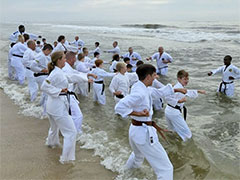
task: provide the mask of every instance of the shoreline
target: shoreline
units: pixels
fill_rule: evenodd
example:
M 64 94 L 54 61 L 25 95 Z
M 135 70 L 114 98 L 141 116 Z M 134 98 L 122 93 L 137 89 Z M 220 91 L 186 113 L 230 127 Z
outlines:
M 0 156 L 1 162 L 1 174 L 0 179 L 67 179 L 80 179 L 84 180 L 87 179 L 92 180 L 101 178 L 106 180 L 114 179 L 117 174 L 104 168 L 100 163 L 100 157 L 93 156 L 93 150 L 80 149 L 80 144 L 76 143 L 76 158 L 75 165 L 63 165 L 58 162 L 62 149 L 58 148 L 52 149 L 45 146 L 45 140 L 47 136 L 49 125 L 48 119 L 39 119 L 32 117 L 26 117 L 19 113 L 19 107 L 13 103 L 7 95 L 6 95 L 1 88 L 0 92 L 1 106 L 0 105 L 1 113 L 1 141 L 0 139 L 1 152 Z

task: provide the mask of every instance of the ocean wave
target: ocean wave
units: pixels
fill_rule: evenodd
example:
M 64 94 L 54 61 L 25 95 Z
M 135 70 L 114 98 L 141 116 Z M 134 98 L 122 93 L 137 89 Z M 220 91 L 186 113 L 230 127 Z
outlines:
M 175 26 L 171 26 L 159 24 L 126 24 L 121 26 L 126 27 L 131 27 L 138 28 L 153 29 L 168 28 L 178 28 Z
M 240 35 L 239 30 L 234 29 L 230 28 L 233 26 L 228 27 L 220 32 L 209 31 L 205 28 L 209 26 L 203 26 L 187 28 L 180 28 L 175 26 L 171 26 L 159 24 L 127 24 L 119 26 L 101 26 L 81 25 L 59 24 L 52 24 L 51 27 L 54 28 L 64 28 L 76 30 L 80 30 L 83 32 L 90 31 L 94 33 L 100 33 L 107 34 L 105 33 L 119 34 L 123 34 L 136 36 L 147 37 L 158 37 L 164 39 L 173 41 L 186 42 L 190 42 L 195 43 L 195 42 L 218 41 L 232 41 L 240 39 Z M 221 28 L 218 26 L 214 28 Z
M 225 33 L 234 34 L 240 34 L 240 30 L 234 30 L 230 31 L 226 31 Z

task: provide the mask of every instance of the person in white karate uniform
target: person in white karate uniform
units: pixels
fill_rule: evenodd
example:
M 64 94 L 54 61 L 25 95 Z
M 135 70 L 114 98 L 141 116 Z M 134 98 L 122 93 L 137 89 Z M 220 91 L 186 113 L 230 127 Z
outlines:
M 51 60 L 50 55 L 52 52 L 53 48 L 51 44 L 46 44 L 42 49 L 42 51 L 35 56 L 35 61 L 32 62 L 31 65 L 30 69 L 34 72 L 34 76 L 35 80 L 37 83 L 38 84 L 37 91 L 38 93 L 38 90 L 41 86 L 44 80 L 47 78 L 48 74 L 48 67 L 47 69 L 48 64 Z M 46 114 L 46 110 L 47 94 L 44 92 L 42 92 L 41 95 L 40 105 L 42 106 L 43 110 L 42 116 L 43 115 L 44 117 Z
M 58 42 L 57 46 L 53 49 L 53 52 L 58 51 L 64 51 L 66 53 L 68 51 L 77 51 L 77 48 L 73 46 L 70 46 L 67 42 L 65 38 L 65 36 L 61 35 L 60 35 L 57 40 Z
M 95 49 L 89 52 L 90 55 L 95 54 L 93 53 L 98 52 L 100 56 L 101 51 L 100 48 L 100 43 L 99 42 L 95 42 Z
M 119 61 L 120 61 L 120 57 L 119 54 L 114 54 L 112 58 L 113 58 L 112 62 L 110 63 L 112 63 L 110 67 L 109 66 L 109 71 L 112 72 L 116 72 L 117 71 L 116 66 Z
M 138 60 L 142 60 L 142 59 L 139 53 L 135 52 L 134 52 L 132 47 L 129 47 L 128 52 L 129 50 L 129 52 L 121 56 L 121 58 L 126 58 L 127 56 L 130 60 L 130 64 L 133 66 L 132 71 L 133 71 L 135 72 L 137 67 L 136 64 L 138 61 Z
M 79 39 L 79 36 L 75 36 L 75 40 L 74 41 L 69 43 L 71 45 L 75 45 L 73 46 L 77 47 L 79 53 L 83 52 L 82 51 L 83 46 L 84 48 L 85 42 L 83 40 Z
M 81 53 L 79 54 L 78 55 L 78 63 L 74 63 L 78 65 L 76 65 L 76 70 L 83 73 L 87 73 L 88 75 L 89 76 L 96 77 L 96 76 L 90 73 L 92 65 L 89 65 L 89 63 L 84 62 L 85 56 Z M 90 89 L 89 90 L 90 84 L 86 82 L 76 82 L 78 83 L 74 84 L 74 88 L 73 88 L 75 93 L 79 94 L 86 97 L 88 96 L 88 92 Z
M 101 104 L 104 105 L 106 104 L 105 87 L 104 82 L 104 78 L 107 77 L 112 77 L 116 74 L 115 73 L 111 73 L 107 72 L 103 69 L 103 60 L 100 59 L 95 61 L 96 68 L 95 68 L 90 72 L 98 77 L 94 79 L 93 86 L 93 97 L 94 101 L 96 101 Z
M 9 40 L 10 38 L 11 43 L 11 47 L 17 42 L 19 34 L 20 35 L 28 34 L 29 35 L 29 39 L 33 40 L 37 40 L 39 38 L 37 37 L 42 37 L 40 36 L 38 36 L 34 34 L 25 32 L 25 28 L 24 25 L 19 25 L 18 30 L 10 35 Z
M 83 52 L 84 57 L 85 55 L 84 60 L 84 62 L 90 67 L 92 67 L 91 60 L 92 59 L 88 56 L 89 54 L 89 52 L 87 48 L 85 46 L 82 50 Z
M 82 125 L 83 115 L 79 106 L 79 102 L 76 96 L 70 96 L 70 105 L 72 118 L 73 120 L 78 134 L 77 135 L 77 140 L 79 137 L 82 133 Z M 72 68 L 76 60 L 76 57 L 74 52 L 69 51 L 69 52 L 66 53 L 66 60 L 65 65 L 62 69 L 64 73 L 69 74 L 74 74 L 78 75 L 78 74 L 83 76 L 87 76 L 89 74 L 81 72 L 80 72 Z M 70 83 L 68 89 L 68 91 L 73 92 L 74 88 L 74 84 L 78 83 L 80 81 L 76 81 L 75 79 L 74 83 Z M 88 82 L 92 82 L 93 81 L 89 79 Z M 80 82 L 82 82 L 81 80 Z
M 116 54 L 120 54 L 120 48 L 118 47 L 118 43 L 119 42 L 115 41 L 113 43 L 113 49 L 105 51 L 104 52 Z
M 217 91 L 218 92 L 220 92 L 228 96 L 229 97 L 233 97 L 234 95 L 234 80 L 236 79 L 240 79 L 240 72 L 239 68 L 238 68 L 232 64 L 231 65 L 232 57 L 229 55 L 228 55 L 224 57 L 224 66 L 222 66 L 208 73 L 209 76 L 214 75 L 218 73 L 222 73 L 222 82 L 221 82 Z
M 118 64 L 117 62 L 116 68 L 117 72 L 118 72 L 116 76 L 114 76 L 109 86 L 109 89 L 112 94 L 113 94 L 115 102 L 117 103 L 118 101 L 124 97 L 129 94 L 130 88 L 130 83 L 128 78 L 129 77 L 125 75 L 127 68 L 125 63 L 119 62 Z
M 100 53 L 98 52 L 94 52 L 94 57 L 90 62 L 90 64 L 93 66 L 91 67 L 95 66 L 95 61 L 100 58 Z
M 23 43 L 28 40 L 27 37 L 30 37 L 25 34 L 26 38 L 25 40 L 24 36 L 20 35 L 19 36 L 18 42 L 12 47 L 10 51 L 11 55 L 11 65 L 14 69 L 16 74 L 16 78 L 19 82 L 20 85 L 23 85 L 25 81 L 25 67 L 23 65 L 22 60 L 24 53 L 27 49 L 27 46 Z
M 32 103 L 35 99 L 36 99 L 38 90 L 38 86 L 33 74 L 33 71 L 31 69 L 31 64 L 35 61 L 35 57 L 37 53 L 35 52 L 36 46 L 35 42 L 32 40 L 28 40 L 27 44 L 28 48 L 27 49 L 24 53 L 22 62 L 24 66 L 26 71 L 26 75 L 28 82 L 28 87 L 30 95 L 30 99 Z
M 163 88 L 159 89 L 148 87 L 151 86 L 153 81 L 156 77 L 156 68 L 150 64 L 143 64 L 137 68 L 137 74 L 140 80 L 131 87 L 131 93 L 122 99 L 116 104 L 115 109 L 115 113 L 120 115 L 124 117 L 130 116 L 132 120 L 129 130 L 129 142 L 131 147 L 133 151 L 130 156 L 126 164 L 127 169 L 135 168 L 139 168 L 143 162 L 145 157 L 149 163 L 152 167 L 156 175 L 158 180 L 173 180 L 173 167 L 170 161 L 166 152 L 158 140 L 158 136 L 155 127 L 156 124 L 152 122 L 153 109 L 152 108 L 152 98 L 161 98 L 168 95 L 171 95 L 175 92 L 181 92 L 185 93 L 187 91 L 184 89 L 173 89 L 171 84 L 169 84 Z
M 165 99 L 168 104 L 165 110 L 165 116 L 168 126 L 169 129 L 175 132 L 180 136 L 183 141 L 186 141 L 192 137 L 192 134 L 186 122 L 186 115 L 187 117 L 186 107 L 184 106 L 184 102 L 186 102 L 188 97 L 189 98 L 197 98 L 199 93 L 201 94 L 205 94 L 207 93 L 203 90 L 187 90 L 187 94 L 183 94 L 178 92 L 173 95 L 166 97 L 165 98 Z M 185 70 L 181 70 L 177 73 L 177 77 L 178 81 L 176 85 L 174 85 L 174 88 L 185 88 L 189 81 L 189 74 Z M 184 118 L 183 116 L 184 113 Z
M 75 159 L 76 136 L 77 132 L 73 120 L 71 116 L 71 110 L 69 102 L 71 94 L 68 91 L 69 83 L 72 83 L 77 80 L 88 81 L 87 76 L 76 74 L 67 74 L 62 71 L 62 69 L 65 65 L 66 58 L 64 52 L 60 51 L 56 51 L 51 56 L 51 61 L 48 65 L 49 75 L 44 81 L 41 87 L 41 90 L 48 94 L 47 107 L 47 113 L 50 123 L 50 127 L 46 144 L 51 147 L 58 146 L 60 145 L 59 136 L 59 129 L 63 137 L 63 148 L 62 153 L 59 160 L 62 164 L 74 161 Z
M 151 60 L 156 59 L 157 65 L 157 74 L 161 75 L 166 76 L 168 71 L 168 65 L 170 62 L 171 64 L 173 60 L 172 58 L 168 53 L 164 52 L 164 51 L 163 47 L 159 47 L 158 50 L 158 52 L 154 54 L 150 57 L 146 58 L 146 60 Z

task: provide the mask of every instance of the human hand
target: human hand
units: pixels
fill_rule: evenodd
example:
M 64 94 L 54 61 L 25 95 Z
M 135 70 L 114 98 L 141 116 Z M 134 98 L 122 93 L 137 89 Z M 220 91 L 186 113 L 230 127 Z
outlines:
M 184 97 L 178 101 L 178 103 L 182 103 L 187 101 L 187 99 L 188 98 Z
M 214 73 L 210 72 L 209 71 L 208 76 L 210 76 Z
M 146 109 L 142 110 L 144 111 L 139 112 L 139 116 L 143 116 L 148 117 L 149 115 L 149 111 Z
M 68 90 L 68 88 L 65 88 L 60 91 L 62 92 L 67 92 Z
M 89 84 L 90 83 L 93 83 L 93 79 L 88 79 Z
M 174 89 L 174 92 L 179 92 L 185 94 L 187 93 L 187 89 L 185 88 L 178 88 Z
M 231 76 L 229 76 L 229 80 L 234 80 L 235 78 Z
M 42 69 L 41 72 L 48 73 L 48 69 Z
M 198 93 L 202 94 L 206 94 L 206 91 L 204 90 L 198 90 Z
M 112 94 L 116 95 L 121 95 L 122 92 L 121 91 L 117 91 Z

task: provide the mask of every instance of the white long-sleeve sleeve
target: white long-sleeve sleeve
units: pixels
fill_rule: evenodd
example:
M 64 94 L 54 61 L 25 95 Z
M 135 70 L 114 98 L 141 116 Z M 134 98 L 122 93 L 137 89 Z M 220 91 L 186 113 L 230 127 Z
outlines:
M 135 107 L 143 101 L 142 97 L 138 94 L 137 93 L 133 93 L 129 95 L 128 95 L 122 99 L 116 104 L 115 109 L 115 113 L 120 115 L 124 118 L 126 118 L 129 114 L 133 112 Z
M 225 67 L 226 66 L 222 66 L 218 68 L 211 71 L 213 74 L 213 75 L 218 73 L 222 73 Z
M 174 94 L 174 90 L 171 84 L 167 84 L 167 85 L 159 89 L 152 87 L 148 87 L 148 89 L 149 89 L 153 100 L 155 99 L 164 98 L 170 95 Z

